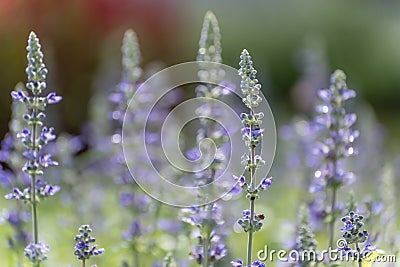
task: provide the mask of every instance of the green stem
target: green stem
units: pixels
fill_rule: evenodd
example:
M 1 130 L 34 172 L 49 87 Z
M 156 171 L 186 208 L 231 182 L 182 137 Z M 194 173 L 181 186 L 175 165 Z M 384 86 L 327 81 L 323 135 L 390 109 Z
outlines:
M 255 203 L 255 199 L 251 199 L 250 202 L 250 218 L 251 218 L 250 222 L 251 228 L 248 232 L 248 237 L 247 256 L 247 266 L 250 266 L 252 262 L 252 254 L 253 236 L 253 227 L 252 220 L 254 217 L 254 211 Z
M 32 222 L 33 240 L 36 245 L 38 242 L 38 226 L 37 211 L 36 192 L 36 179 L 35 175 L 32 175 L 31 178 L 31 187 L 32 189 L 31 196 L 32 216 Z
M 330 227 L 329 232 L 329 247 L 328 249 L 333 247 L 334 232 L 335 222 L 336 218 L 335 217 L 334 211 L 336 203 L 336 198 L 337 192 L 336 188 L 333 188 L 332 193 L 331 211 L 331 219 L 329 227 Z
M 133 258 L 134 265 L 135 267 L 139 267 L 140 266 L 139 263 L 140 263 L 139 254 L 136 249 L 135 247 L 133 254 L 134 257 Z
M 32 212 L 32 224 L 33 240 L 34 244 L 38 244 L 39 242 L 38 224 L 37 207 L 36 185 L 36 177 L 35 173 L 30 175 L 31 181 L 31 198 L 30 200 Z M 33 122 L 32 127 L 32 135 L 31 140 L 32 144 L 32 148 L 36 153 L 37 151 L 37 146 L 36 142 L 37 136 L 37 124 Z M 32 111 L 32 116 L 36 117 L 37 113 L 37 109 L 35 106 Z M 35 267 L 39 267 L 41 262 L 37 262 L 32 265 Z M 37 96 L 38 95 L 34 94 L 34 103 L 36 104 L 37 100 Z M 35 159 L 35 163 L 36 165 L 36 161 Z
M 85 267 L 86 266 L 85 259 L 83 259 L 82 262 L 82 267 Z
M 209 256 L 210 249 L 211 237 L 212 227 L 209 223 L 211 219 L 211 215 L 213 204 L 214 203 L 208 204 L 210 205 L 205 206 L 205 208 L 207 212 L 207 222 L 204 226 L 203 224 L 203 238 L 204 236 L 203 245 L 203 257 L 202 266 L 205 267 L 209 267 L 211 263 L 210 260 L 210 254 Z
M 209 246 L 209 238 L 207 235 L 204 239 L 203 246 L 203 253 L 204 257 L 203 262 L 203 267 L 209 267 L 210 263 L 209 265 L 209 257 L 208 253 L 209 249 L 208 250 Z
M 253 237 L 254 227 L 253 222 L 255 211 L 254 213 L 255 207 L 255 199 L 252 195 L 250 198 L 250 229 L 248 232 L 248 236 L 247 257 L 247 266 L 250 266 L 252 262 L 252 255 Z M 253 126 L 251 123 L 250 128 L 250 143 L 251 149 L 250 147 L 251 156 L 250 161 L 251 159 L 250 180 L 250 190 L 254 192 L 255 182 L 255 166 L 254 168 L 255 161 L 255 148 L 252 144 L 252 139 L 251 141 L 252 136 Z M 255 111 L 251 110 L 251 114 L 252 114 L 254 118 L 254 112 Z
M 362 266 L 361 251 L 359 247 L 358 243 L 356 243 L 356 249 L 358 253 L 358 266 L 361 267 L 362 267 Z

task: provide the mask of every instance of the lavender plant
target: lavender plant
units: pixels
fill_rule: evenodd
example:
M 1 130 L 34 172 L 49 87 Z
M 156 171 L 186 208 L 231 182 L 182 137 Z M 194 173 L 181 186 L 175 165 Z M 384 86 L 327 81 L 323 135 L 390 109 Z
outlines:
M 242 136 L 248 151 L 242 158 L 242 163 L 245 167 L 245 175 L 238 177 L 234 177 L 242 188 L 246 193 L 246 198 L 248 198 L 250 203 L 250 209 L 242 211 L 242 216 L 238 221 L 239 225 L 242 226 L 243 230 L 248 233 L 247 255 L 246 266 L 242 260 L 231 261 L 231 265 L 235 267 L 249 266 L 253 267 L 258 266 L 265 266 L 265 263 L 257 261 L 252 262 L 253 235 L 262 228 L 262 221 L 264 218 L 264 214 L 256 214 L 255 209 L 255 201 L 259 196 L 259 192 L 268 189 L 272 183 L 272 178 L 263 178 L 258 184 L 256 180 L 256 172 L 258 168 L 263 162 L 261 156 L 257 154 L 256 149 L 262 141 L 264 131 L 261 127 L 263 113 L 256 113 L 256 108 L 263 99 L 259 96 L 261 87 L 256 77 L 257 72 L 253 66 L 253 62 L 250 55 L 245 48 L 240 57 L 240 68 L 238 73 L 241 77 L 241 82 L 240 86 L 244 96 L 243 101 L 246 106 L 249 110 L 249 113 L 242 113 L 241 116 L 244 128 L 242 130 Z
M 117 129 L 111 138 L 111 142 L 121 146 L 122 138 L 122 128 L 124 116 L 133 116 L 133 113 L 127 111 L 128 104 L 138 86 L 138 82 L 142 72 L 140 66 L 141 56 L 136 35 L 133 30 L 127 30 L 125 33 L 121 50 L 122 54 L 122 80 L 116 87 L 114 92 L 110 96 L 110 100 L 114 103 L 115 108 L 111 115 L 112 119 L 117 122 Z M 129 242 L 133 252 L 133 265 L 137 267 L 140 263 L 138 251 L 138 238 L 143 235 L 146 230 L 140 222 L 136 219 L 131 222 L 129 227 L 123 232 L 123 239 Z M 128 207 L 133 206 L 135 212 L 143 212 L 148 204 L 147 197 L 133 194 L 135 188 L 130 188 L 129 192 L 120 192 L 120 203 L 122 207 Z M 128 185 L 131 178 L 128 168 L 126 168 L 122 151 L 119 147 L 114 157 L 114 161 L 117 165 L 116 180 L 118 184 Z
M 26 149 L 23 154 L 27 160 L 22 170 L 30 176 L 30 186 L 22 190 L 18 188 L 14 188 L 13 193 L 5 195 L 7 199 L 16 199 L 21 200 L 31 205 L 33 242 L 28 245 L 25 249 L 25 255 L 31 262 L 33 267 L 39 267 L 41 262 L 47 258 L 46 254 L 49 250 L 49 246 L 39 241 L 38 220 L 37 212 L 39 201 L 44 198 L 54 195 L 61 189 L 57 186 L 49 184 L 41 178 L 46 168 L 52 166 L 56 166 L 59 164 L 52 159 L 50 154 L 43 154 L 42 149 L 46 144 L 56 139 L 54 128 L 43 126 L 43 121 L 45 117 L 45 109 L 48 104 L 54 104 L 61 101 L 62 97 L 52 92 L 46 96 L 42 96 L 42 92 L 46 89 L 46 80 L 47 70 L 43 60 L 43 55 L 38 37 L 32 31 L 29 36 L 27 51 L 28 66 L 26 70 L 28 81 L 25 86 L 33 93 L 30 95 L 21 90 L 12 92 L 11 95 L 14 101 L 19 101 L 24 103 L 28 112 L 23 117 L 27 124 L 31 128 L 25 128 L 17 134 L 17 138 L 22 142 Z
M 95 237 L 91 236 L 92 229 L 91 229 L 89 225 L 81 225 L 78 230 L 79 234 L 75 236 L 75 243 L 76 241 L 74 255 L 76 255 L 78 259 L 78 260 L 82 261 L 82 267 L 86 267 L 86 261 L 90 259 L 93 256 L 95 256 L 103 254 L 106 251 L 102 248 L 97 248 L 97 245 L 91 245 L 96 241 Z
M 141 85 L 140 80 L 142 79 L 141 56 L 136 35 L 133 30 L 127 30 L 124 36 L 122 48 L 122 77 L 121 81 L 110 96 L 110 100 L 114 103 L 114 109 L 111 114 L 112 119 L 116 122 L 117 130 L 111 137 L 111 141 L 116 147 L 112 160 L 112 164 L 115 168 L 114 174 L 116 183 L 124 186 L 119 195 L 119 198 L 121 207 L 130 211 L 131 222 L 125 231 L 123 232 L 122 237 L 132 252 L 133 259 L 131 266 L 140 266 L 149 260 L 140 258 L 140 252 L 148 249 L 156 253 L 164 254 L 164 250 L 150 236 L 156 234 L 157 228 L 166 229 L 172 229 L 172 233 L 176 227 L 179 229 L 180 225 L 175 223 L 171 228 L 171 222 L 166 219 L 158 221 L 158 219 L 162 212 L 160 203 L 156 203 L 152 202 L 149 196 L 144 193 L 134 181 L 126 165 L 124 156 L 121 145 L 122 143 L 122 130 L 124 118 L 132 123 L 128 124 L 129 130 L 133 135 L 124 135 L 124 144 L 134 150 L 140 145 L 142 140 L 139 140 L 137 133 L 142 130 L 140 124 L 142 119 L 147 117 L 142 108 L 146 103 L 154 98 L 153 93 L 146 91 L 146 99 L 141 99 L 130 103 L 131 98 Z M 153 152 L 152 148 L 160 149 L 161 146 L 157 145 L 158 140 L 154 132 L 158 132 L 160 123 L 163 119 L 162 116 L 172 102 L 156 107 L 154 113 L 150 114 L 147 123 L 151 126 L 148 133 L 146 131 L 146 142 L 150 142 L 154 146 L 149 149 L 151 155 L 155 157 L 161 154 L 157 151 Z M 134 157 L 141 174 L 149 179 L 153 179 L 154 175 L 146 167 L 140 168 L 140 163 L 144 157 L 143 155 L 138 155 Z M 161 170 L 163 168 L 163 164 L 157 163 Z
M 197 59 L 199 66 L 198 78 L 203 83 L 196 87 L 196 96 L 205 98 L 204 104 L 197 109 L 196 113 L 200 118 L 201 127 L 198 131 L 197 136 L 198 141 L 208 138 L 216 148 L 216 152 L 207 169 L 196 174 L 196 186 L 200 186 L 211 183 L 214 181 L 219 172 L 224 166 L 224 151 L 227 138 L 226 134 L 217 122 L 219 117 L 218 112 L 211 102 L 215 99 L 220 99 L 229 92 L 229 91 L 220 86 L 224 75 L 218 65 L 211 67 L 208 65 L 203 65 L 202 62 L 211 62 L 222 63 L 221 48 L 221 38 L 220 31 L 217 19 L 210 10 L 205 15 L 200 38 Z M 225 236 L 225 232 L 221 225 L 224 223 L 222 212 L 222 206 L 215 202 L 199 207 L 193 207 L 181 210 L 184 215 L 182 220 L 197 228 L 195 236 L 199 242 L 190 253 L 191 258 L 195 260 L 198 264 L 205 267 L 214 266 L 215 263 L 227 255 L 227 250 L 224 243 Z M 193 160 L 198 159 L 200 152 L 198 148 L 194 148 L 188 152 L 188 157 Z M 213 147 L 206 147 L 205 151 L 211 151 Z M 200 194 L 197 197 L 201 199 L 206 197 Z M 208 119 L 211 115 L 213 120 Z
M 344 245 L 338 250 L 343 252 L 343 255 L 352 256 L 358 262 L 358 266 L 361 267 L 363 259 L 371 252 L 376 251 L 376 247 L 375 247 L 368 243 L 362 248 L 362 244 L 366 242 L 369 235 L 367 230 L 363 229 L 364 225 L 364 216 L 357 214 L 353 211 L 350 211 L 348 215 L 347 215 L 341 219 L 344 224 L 344 227 L 340 228 L 340 231 L 343 232 L 343 237 L 345 241 Z M 353 248 L 349 247 L 353 244 Z
M 359 135 L 358 130 L 353 130 L 352 127 L 356 121 L 356 115 L 352 113 L 347 113 L 344 105 L 347 100 L 355 97 L 356 93 L 352 90 L 347 88 L 345 72 L 337 70 L 331 75 L 331 83 L 330 88 L 318 91 L 318 97 L 322 100 L 322 104 L 316 107 L 317 115 L 314 122 L 320 127 L 322 140 L 318 143 L 317 151 L 322 159 L 320 167 L 315 171 L 313 183 L 310 189 L 315 192 L 323 191 L 331 195 L 330 209 L 326 211 L 327 215 L 326 219 L 329 223 L 329 247 L 333 246 L 335 223 L 340 211 L 337 206 L 337 192 L 340 187 L 351 182 L 354 178 L 353 173 L 345 171 L 343 167 L 343 160 L 358 153 L 353 144 Z
M 187 209 L 183 209 L 184 216 L 181 220 L 197 228 L 197 231 L 193 231 L 198 241 L 198 243 L 190 253 L 190 257 L 196 261 L 200 266 L 214 266 L 214 263 L 218 261 L 227 255 L 227 250 L 224 243 L 224 238 L 222 230 L 222 227 L 224 223 L 222 216 L 221 206 L 216 203 L 212 203 L 212 204 L 200 207 L 192 207 Z
M 299 253 L 301 255 L 306 255 L 302 252 L 309 251 L 316 251 L 317 247 L 317 243 L 315 239 L 314 233 L 312 231 L 311 223 L 309 217 L 309 209 L 303 204 L 300 208 L 299 213 L 296 243 L 295 248 Z M 303 258 L 299 258 L 299 265 L 295 266 L 307 267 L 314 266 L 316 258 L 311 258 L 307 259 Z

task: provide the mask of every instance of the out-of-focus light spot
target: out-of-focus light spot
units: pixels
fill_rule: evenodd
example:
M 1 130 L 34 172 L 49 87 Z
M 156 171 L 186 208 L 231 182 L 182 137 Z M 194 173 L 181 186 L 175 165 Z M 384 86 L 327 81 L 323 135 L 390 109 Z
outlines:
M 112 143 L 116 144 L 121 142 L 122 139 L 120 134 L 114 134 L 111 139 L 112 141 Z
M 115 120 L 120 119 L 120 112 L 118 111 L 114 111 L 112 114 L 112 118 Z

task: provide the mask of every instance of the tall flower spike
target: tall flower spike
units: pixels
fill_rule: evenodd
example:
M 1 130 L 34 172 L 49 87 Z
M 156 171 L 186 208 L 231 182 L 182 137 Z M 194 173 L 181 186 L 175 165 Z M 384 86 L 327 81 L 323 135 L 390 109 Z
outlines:
M 341 219 L 344 225 L 340 230 L 343 234 L 342 236 L 345 242 L 340 243 L 341 247 L 338 248 L 338 251 L 341 252 L 343 256 L 353 256 L 355 261 L 356 259 L 359 267 L 363 266 L 362 265 L 362 261 L 365 260 L 364 257 L 368 257 L 371 252 L 377 251 L 377 248 L 370 243 L 366 242 L 369 235 L 368 231 L 364 229 L 364 216 L 358 214 L 351 210 L 346 216 Z M 364 244 L 364 247 L 361 246 Z
M 213 120 L 204 119 L 200 119 L 201 126 L 197 133 L 197 141 L 207 138 L 211 139 L 217 150 L 214 158 L 211 159 L 211 164 L 203 171 L 196 174 L 196 182 L 195 186 L 199 186 L 213 182 L 216 178 L 218 171 L 223 170 L 224 158 L 224 145 L 226 145 L 227 136 L 223 130 L 216 122 L 220 116 L 216 107 L 215 108 L 211 100 L 220 99 L 226 94 L 226 90 L 220 86 L 223 78 L 223 72 L 218 64 L 213 65 L 208 62 L 221 63 L 221 38 L 217 19 L 211 11 L 208 11 L 205 16 L 200 38 L 197 59 L 199 68 L 198 77 L 202 84 L 196 87 L 196 97 L 202 97 L 203 104 L 196 111 L 197 116 L 208 118 L 212 116 Z M 227 250 L 224 243 L 226 232 L 222 225 L 222 213 L 221 206 L 216 203 L 211 203 L 205 206 L 182 210 L 183 216 L 182 220 L 196 227 L 193 231 L 195 234 L 200 228 L 200 233 L 196 236 L 198 241 L 196 245 L 190 253 L 190 258 L 195 260 L 200 265 L 205 267 L 212 266 L 218 261 L 227 255 Z M 192 149 L 187 153 L 189 158 L 195 159 L 201 156 L 204 158 L 209 157 L 208 153 L 201 154 L 197 147 Z M 201 192 L 197 196 L 198 199 L 205 197 Z M 211 147 L 207 147 L 205 150 L 210 151 Z M 203 61 L 207 61 L 206 65 Z
M 139 67 L 142 59 L 136 34 L 133 30 L 129 29 L 124 34 L 123 44 L 121 49 L 122 53 L 122 57 L 123 75 L 129 82 L 133 84 L 136 83 L 142 74 L 142 69 Z
M 241 60 L 239 64 L 240 65 L 239 74 L 241 77 L 241 83 L 240 85 L 242 92 L 245 96 L 242 100 L 249 109 L 254 110 L 258 106 L 262 99 L 259 95 L 262 86 L 258 82 L 256 76 L 257 72 L 253 66 L 253 62 L 250 55 L 246 49 L 244 49 L 240 57 Z
M 201 32 L 201 36 L 199 42 L 199 48 L 197 57 L 197 61 L 206 61 L 220 63 L 222 62 L 221 51 L 222 51 L 221 44 L 221 36 L 218 21 L 216 17 L 213 12 L 209 11 L 208 10 L 204 18 L 203 25 Z
M 120 83 L 116 86 L 115 91 L 111 94 L 109 98 L 116 106 L 114 110 L 111 115 L 112 119 L 118 122 L 119 129 L 122 127 L 125 112 L 127 108 L 128 104 L 134 93 L 137 87 L 137 84 L 142 74 L 142 70 L 140 67 L 141 59 L 141 55 L 137 38 L 136 33 L 130 29 L 125 32 L 123 40 L 121 49 L 122 55 L 122 78 Z M 121 139 L 121 134 L 118 128 L 116 135 L 113 136 L 113 143 L 119 143 Z
M 122 233 L 122 238 L 127 242 L 133 257 L 132 265 L 141 266 L 141 261 L 138 247 L 145 247 L 149 246 L 147 239 L 142 237 L 149 234 L 155 229 L 154 225 L 158 221 L 154 218 L 154 214 L 148 212 L 150 208 L 154 211 L 159 209 L 159 206 L 152 205 L 150 198 L 139 189 L 136 183 L 132 183 L 131 175 L 126 165 L 122 149 L 120 145 L 122 141 L 122 129 L 124 118 L 132 123 L 124 126 L 130 130 L 125 131 L 133 134 L 129 135 L 125 135 L 124 143 L 136 148 L 142 140 L 135 133 L 142 130 L 141 121 L 146 115 L 143 108 L 144 103 L 138 100 L 128 105 L 134 94 L 139 87 L 142 71 L 140 66 L 141 60 L 139 45 L 135 32 L 132 30 L 127 30 L 124 36 L 121 49 L 122 57 L 122 75 L 121 80 L 109 97 L 110 101 L 114 103 L 114 109 L 111 114 L 111 118 L 116 121 L 116 131 L 111 137 L 111 142 L 118 145 L 113 146 L 115 149 L 113 156 L 110 161 L 113 167 L 112 171 L 115 181 L 119 185 L 125 185 L 123 190 L 120 193 L 120 205 L 130 211 L 131 221 L 127 221 L 128 228 Z M 146 90 L 146 102 L 155 97 L 151 92 Z M 159 117 L 146 120 L 149 124 L 158 126 L 156 120 Z M 141 168 L 141 164 L 136 165 L 145 176 L 148 172 L 147 168 Z M 137 155 L 136 162 L 141 162 L 143 159 L 141 155 Z M 156 112 L 163 113 L 164 109 Z M 151 175 L 147 178 L 152 179 Z M 159 214 L 157 210 L 155 214 Z
M 323 102 L 316 107 L 317 115 L 315 119 L 315 124 L 321 129 L 321 139 L 316 150 L 321 159 L 321 164 L 315 172 L 315 178 L 311 186 L 311 191 L 320 191 L 331 192 L 332 195 L 328 217 L 330 226 L 329 247 L 333 246 L 334 225 L 338 214 L 336 207 L 336 197 L 337 191 L 340 187 L 353 181 L 354 177 L 353 173 L 345 171 L 342 167 L 342 160 L 348 157 L 357 154 L 357 150 L 354 147 L 354 143 L 359 135 L 358 131 L 352 129 L 356 119 L 356 115 L 352 113 L 347 113 L 345 107 L 345 103 L 348 99 L 356 97 L 356 93 L 352 90 L 347 88 L 346 81 L 346 76 L 342 70 L 336 70 L 331 76 L 331 82 L 330 87 L 319 91 L 318 96 Z
M 97 245 L 93 244 L 96 240 L 91 234 L 92 230 L 89 225 L 84 225 L 80 226 L 78 231 L 79 231 L 78 235 L 75 236 L 75 243 L 76 241 L 74 255 L 77 256 L 78 260 L 82 260 L 82 267 L 85 267 L 85 262 L 91 258 L 93 256 L 95 256 L 103 254 L 106 251 L 102 248 L 97 248 Z
M 260 93 L 261 86 L 256 77 L 257 72 L 253 66 L 253 62 L 250 55 L 245 48 L 240 57 L 240 68 L 238 73 L 241 77 L 241 82 L 240 86 L 243 94 L 242 100 L 249 110 L 249 113 L 242 113 L 241 117 L 244 128 L 242 128 L 242 137 L 244 142 L 248 149 L 248 153 L 242 156 L 242 162 L 249 177 L 242 176 L 238 178 L 234 176 L 238 183 L 246 192 L 246 196 L 250 202 L 250 210 L 243 210 L 242 217 L 237 221 L 244 231 L 248 233 L 247 254 L 247 258 L 246 265 L 244 265 L 242 260 L 231 261 L 231 266 L 266 266 L 264 263 L 257 261 L 252 262 L 253 234 L 261 229 L 262 225 L 262 221 L 266 217 L 262 214 L 257 215 L 255 212 L 255 201 L 259 196 L 259 192 L 268 189 L 272 183 L 272 178 L 263 178 L 259 184 L 257 184 L 255 175 L 257 170 L 264 162 L 260 155 L 257 155 L 256 148 L 262 141 L 264 131 L 261 127 L 263 113 L 256 113 L 255 110 L 262 100 Z
M 300 255 L 304 255 L 304 251 L 316 251 L 317 245 L 314 234 L 312 231 L 311 225 L 309 217 L 309 212 L 308 208 L 304 205 L 300 206 L 299 214 L 297 232 L 296 244 L 296 248 Z M 313 266 L 312 262 L 317 259 L 304 259 L 300 258 L 299 261 L 303 267 Z
M 33 94 L 29 94 L 22 89 L 18 89 L 10 94 L 15 101 L 25 103 L 27 112 L 23 117 L 29 128 L 22 129 L 17 135 L 26 149 L 22 154 L 26 159 L 26 163 L 22 169 L 30 178 L 30 187 L 23 189 L 14 188 L 13 193 L 5 195 L 9 199 L 17 199 L 22 200 L 31 204 L 32 212 L 32 222 L 33 242 L 26 247 L 25 254 L 32 263 L 33 267 L 38 267 L 43 260 L 47 258 L 46 253 L 49 249 L 48 246 L 39 242 L 38 226 L 37 207 L 40 199 L 54 195 L 59 191 L 59 187 L 51 185 L 39 178 L 47 167 L 59 165 L 51 159 L 51 155 L 42 153 L 42 149 L 47 143 L 52 141 L 56 138 L 53 128 L 48 128 L 43 126 L 43 121 L 45 117 L 44 111 L 48 104 L 54 104 L 60 102 L 63 98 L 52 92 L 43 97 L 42 93 L 46 88 L 46 80 L 47 70 L 43 60 L 43 55 L 38 38 L 34 32 L 30 32 L 27 49 L 28 53 L 27 55 L 28 65 L 26 69 L 28 79 L 26 86 Z
M 28 82 L 26 85 L 28 89 L 29 89 L 36 95 L 40 94 L 46 87 L 45 78 L 46 80 L 47 70 L 45 65 L 43 62 L 43 54 L 41 50 L 41 46 L 38 38 L 34 32 L 30 32 L 27 49 L 28 53 L 27 57 L 28 61 L 28 66 L 26 70 L 28 77 Z

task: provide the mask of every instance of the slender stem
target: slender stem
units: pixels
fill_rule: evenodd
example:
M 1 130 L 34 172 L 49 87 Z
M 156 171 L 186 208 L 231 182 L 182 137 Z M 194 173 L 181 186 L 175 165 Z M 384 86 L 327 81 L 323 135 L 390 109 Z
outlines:
M 248 238 L 247 257 L 247 266 L 250 266 L 252 262 L 252 254 L 253 236 L 253 228 L 252 221 L 254 217 L 254 211 L 255 203 L 255 199 L 251 199 L 250 202 L 250 215 L 251 221 L 250 219 L 251 228 L 249 232 L 248 230 Z
M 32 219 L 32 224 L 33 240 L 34 244 L 38 244 L 39 240 L 38 225 L 37 206 L 36 185 L 36 177 L 35 173 L 30 175 L 31 181 L 31 197 Z M 32 123 L 32 134 L 31 139 L 32 145 L 32 149 L 36 152 L 35 155 L 37 155 L 37 146 L 36 142 L 37 136 L 37 131 L 38 131 L 36 123 Z M 36 107 L 33 107 L 32 114 L 33 117 L 36 117 L 38 112 Z M 35 92 L 34 94 L 34 104 L 36 104 L 37 100 L 37 96 Z M 40 262 L 36 262 L 33 266 L 38 267 L 40 266 Z M 36 164 L 36 158 L 34 163 Z
M 35 175 L 32 175 L 31 178 L 31 185 L 32 191 L 31 195 L 32 195 L 31 199 L 32 213 L 32 222 L 33 240 L 36 245 L 38 242 L 38 228 L 37 211 L 36 192 L 36 179 Z
M 336 220 L 335 208 L 336 204 L 337 186 L 333 184 L 332 191 L 332 197 L 330 215 L 331 215 L 329 227 L 329 245 L 328 250 L 333 247 L 334 231 L 335 224 Z M 332 159 L 333 172 L 333 176 L 330 178 L 333 180 L 336 178 L 337 174 L 339 157 L 338 156 L 338 152 L 336 148 L 335 151 L 334 156 Z M 339 134 L 339 126 L 338 124 L 334 124 L 334 129 L 336 138 L 338 138 Z M 336 117 L 336 121 L 340 120 Z
M 255 205 L 255 199 L 252 195 L 250 198 L 250 229 L 248 232 L 248 236 L 247 257 L 247 266 L 250 266 L 252 262 L 252 254 L 253 238 L 253 234 L 254 230 L 253 229 L 254 225 L 253 224 Z M 255 160 L 255 148 L 252 144 L 252 136 L 253 126 L 251 123 L 250 128 L 250 143 L 251 149 L 250 147 L 251 156 L 250 161 L 251 159 L 250 178 L 250 190 L 253 191 L 255 186 L 255 166 L 254 168 Z M 251 113 L 254 117 L 254 112 L 255 111 L 251 110 Z
M 85 259 L 83 259 L 82 262 L 82 267 L 85 267 L 86 266 Z
M 207 235 L 204 239 L 203 244 L 203 253 L 204 257 L 203 262 L 203 267 L 209 267 L 210 263 L 209 265 L 209 238 Z
M 210 251 L 211 235 L 212 229 L 212 225 L 210 225 L 211 215 L 212 210 L 213 206 L 213 203 L 210 204 L 205 206 L 205 208 L 207 212 L 207 223 L 202 226 L 206 228 L 204 228 L 203 231 L 203 239 L 204 237 L 203 244 L 203 257 L 202 266 L 205 267 L 209 267 L 211 263 L 210 260 L 210 254 L 209 256 Z
M 356 247 L 358 254 L 358 266 L 361 267 L 362 267 L 362 266 L 361 251 L 359 247 L 358 243 L 356 243 Z
M 140 266 L 139 263 L 140 263 L 139 254 L 136 249 L 134 249 L 133 254 L 134 257 L 133 258 L 134 265 L 135 267 L 139 267 Z
M 37 244 L 38 242 L 38 232 L 37 211 L 36 190 L 36 175 L 32 173 L 31 178 L 31 193 L 32 213 L 32 217 L 33 237 L 34 243 Z M 33 122 L 32 127 L 32 148 L 35 152 L 37 150 L 36 146 L 37 130 L 37 124 Z M 36 108 L 33 108 L 32 116 L 36 116 L 37 110 Z M 35 103 L 37 98 L 35 94 L 34 99 Z
M 336 218 L 335 217 L 334 211 L 336 203 L 336 198 L 337 192 L 336 188 L 333 188 L 332 193 L 331 211 L 331 219 L 329 227 L 330 227 L 329 232 L 329 247 L 328 249 L 333 247 L 334 232 L 335 222 Z

